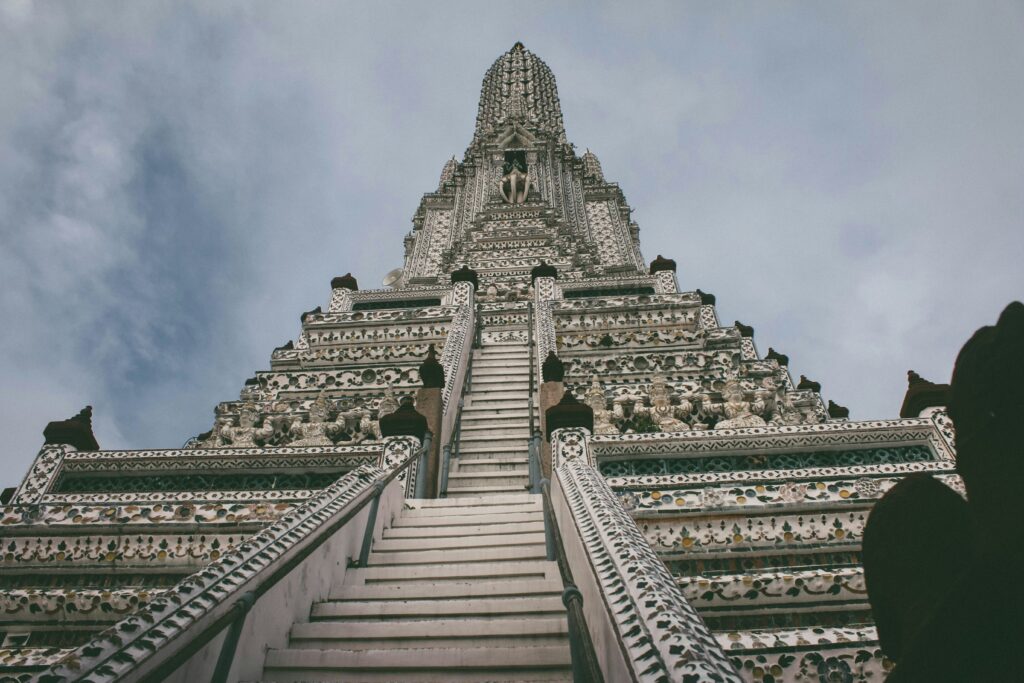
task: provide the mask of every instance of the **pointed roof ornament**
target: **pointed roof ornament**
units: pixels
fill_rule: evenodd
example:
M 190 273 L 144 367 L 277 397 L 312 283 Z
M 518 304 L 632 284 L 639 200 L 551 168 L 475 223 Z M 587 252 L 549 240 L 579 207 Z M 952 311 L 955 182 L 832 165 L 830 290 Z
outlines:
M 592 152 L 588 148 L 582 158 L 584 169 L 584 176 L 591 177 L 600 182 L 604 182 L 603 171 L 597 156 Z
M 521 42 L 516 42 L 512 49 L 498 57 L 484 76 L 473 143 L 492 142 L 492 138 L 497 131 L 504 129 L 510 119 L 528 121 L 531 132 L 547 134 L 560 144 L 567 144 L 555 79 L 550 69 L 542 60 L 525 48 Z

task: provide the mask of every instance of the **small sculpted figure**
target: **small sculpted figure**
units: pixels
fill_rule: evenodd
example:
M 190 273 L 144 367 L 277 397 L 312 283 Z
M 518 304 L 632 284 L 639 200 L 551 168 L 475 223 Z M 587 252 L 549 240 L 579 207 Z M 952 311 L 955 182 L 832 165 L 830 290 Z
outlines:
M 595 375 L 584 397 L 584 403 L 592 409 L 594 414 L 594 434 L 619 434 L 619 431 L 613 422 L 613 413 L 607 409 L 605 394 L 603 388 Z
M 676 411 L 671 402 L 671 389 L 661 375 L 654 375 L 649 392 L 651 403 L 650 416 L 663 432 L 676 432 L 689 430 L 689 425 L 676 417 Z M 692 408 L 689 402 L 684 400 L 677 411 L 687 416 Z
M 238 448 L 254 448 L 259 447 L 257 440 L 264 441 L 270 438 L 275 430 L 268 420 L 261 429 L 256 427 L 260 414 L 255 404 L 247 403 L 242 406 L 239 416 L 239 426 L 235 427 L 231 426 L 225 428 L 224 432 L 230 440 L 231 446 Z
M 300 417 L 296 417 L 293 421 L 289 431 L 299 437 L 294 441 L 288 445 L 301 447 L 314 446 L 332 446 L 333 442 L 328 435 L 328 430 L 333 426 L 329 421 L 329 404 L 325 394 L 322 390 L 316 399 L 309 407 L 309 421 L 304 423 Z
M 503 175 L 499 182 L 499 190 L 504 201 L 509 204 L 521 204 L 525 202 L 531 185 L 533 181 L 523 163 L 514 158 L 504 164 Z
M 726 420 L 721 420 L 715 425 L 715 429 L 735 429 L 766 426 L 765 419 L 754 413 L 763 412 L 765 403 L 759 398 L 749 402 L 745 397 L 745 392 L 741 384 L 735 379 L 728 380 L 722 392 L 724 402 L 717 407 L 725 416 Z
M 399 409 L 399 403 L 394 393 L 393 386 L 389 383 L 386 388 L 384 397 L 381 400 L 378 409 L 378 419 Z

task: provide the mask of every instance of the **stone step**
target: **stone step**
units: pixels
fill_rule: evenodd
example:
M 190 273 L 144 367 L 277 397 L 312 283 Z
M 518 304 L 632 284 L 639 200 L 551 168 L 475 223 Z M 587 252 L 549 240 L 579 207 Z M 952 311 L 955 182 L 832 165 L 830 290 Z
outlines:
M 503 522 L 496 524 L 471 524 L 436 526 L 394 526 L 384 530 L 383 539 L 402 538 L 430 538 L 441 539 L 449 537 L 457 537 L 483 535 L 491 535 L 497 533 L 507 533 L 511 534 L 536 532 L 545 530 L 541 516 L 537 521 Z
M 528 436 L 529 428 L 529 419 L 518 418 L 521 424 L 499 425 L 492 425 L 486 432 L 480 431 L 480 427 L 485 426 L 484 422 L 479 420 L 475 421 L 477 427 L 468 431 L 462 431 L 459 436 L 459 440 L 466 441 L 501 440 L 514 439 L 525 439 L 524 433 Z M 462 429 L 465 429 L 466 425 L 471 423 L 462 422 Z
M 379 647 L 412 648 L 437 646 L 441 640 L 454 641 L 449 646 L 474 647 L 473 640 L 485 640 L 477 646 L 487 646 L 487 640 L 498 637 L 515 641 L 518 646 L 524 644 L 522 638 L 566 635 L 568 631 L 567 620 L 564 616 L 546 616 L 542 617 L 473 617 L 449 619 L 387 621 L 375 620 L 322 621 L 294 624 L 291 633 L 289 647 L 357 649 L 369 649 L 367 641 L 379 643 Z M 413 644 L 411 638 L 422 642 Z
M 402 523 L 412 520 L 435 517 L 454 517 L 471 520 L 475 524 L 479 524 L 481 518 L 511 513 L 535 513 L 542 510 L 542 503 L 538 500 L 541 496 L 534 496 L 532 500 L 520 503 L 508 503 L 486 506 L 469 503 L 460 506 L 459 503 L 464 501 L 452 501 L 441 499 L 450 505 L 412 508 L 403 510 L 398 521 Z M 513 491 L 512 494 L 524 493 L 521 491 Z
M 485 507 L 499 505 L 526 504 L 539 504 L 540 497 L 529 494 L 515 494 L 515 495 L 483 497 L 473 500 L 464 500 L 457 502 L 447 501 L 443 499 L 410 499 L 406 501 L 407 509 L 445 508 L 475 506 Z
M 492 416 L 480 415 L 479 417 L 467 418 L 464 417 L 461 427 L 462 432 L 470 432 L 482 430 L 492 430 L 516 427 L 524 431 L 528 437 L 529 425 L 529 418 L 519 415 L 508 415 Z M 507 433 L 504 435 L 515 435 Z
M 521 360 L 517 358 L 473 358 L 473 378 L 480 377 L 489 377 L 495 375 L 502 377 L 506 375 L 528 377 L 530 368 L 529 359 Z
M 529 470 L 523 468 L 521 469 L 504 471 L 498 470 L 485 470 L 481 472 L 465 472 L 461 470 L 456 471 L 449 474 L 449 485 L 458 481 L 471 482 L 479 486 L 496 485 L 503 482 L 489 483 L 489 479 L 516 479 L 529 476 Z
M 396 520 L 391 529 L 406 528 L 443 528 L 447 527 L 454 531 L 463 527 L 486 526 L 495 527 L 504 524 L 516 524 L 543 521 L 543 510 L 539 507 L 524 510 L 494 514 L 490 513 L 475 515 L 451 515 L 404 517 Z M 443 500 L 461 500 L 472 497 L 464 490 L 459 498 L 447 498 Z M 524 490 L 518 490 L 512 493 L 518 493 Z
M 455 498 L 468 495 L 491 494 L 498 494 L 526 490 L 530 484 L 525 477 L 521 485 L 501 486 L 464 486 L 454 487 L 450 486 L 447 492 L 447 496 L 451 498 Z
M 484 458 L 460 458 L 452 462 L 453 468 L 452 472 L 468 473 L 483 472 L 512 472 L 525 469 L 528 474 L 528 457 L 506 457 Z
M 504 409 L 499 409 L 491 407 L 485 407 L 483 408 L 470 406 L 464 407 L 462 421 L 464 427 L 467 422 L 473 422 L 481 420 L 496 419 L 503 419 L 529 420 L 529 413 L 528 408 L 519 407 Z
M 517 434 L 512 434 L 502 435 L 496 434 L 492 435 L 476 433 L 460 435 L 460 444 L 477 447 L 481 445 L 503 447 L 501 448 L 524 446 L 527 444 L 526 439 L 521 437 Z
M 371 552 L 368 562 L 368 566 L 435 564 L 443 562 L 454 563 L 464 562 L 468 563 L 502 561 L 522 561 L 546 558 L 546 549 L 542 541 L 541 543 L 504 547 L 496 547 L 465 549 L 441 550 L 435 549 L 378 553 L 375 548 Z
M 526 614 L 535 615 L 566 614 L 560 596 L 552 595 L 540 597 L 473 598 L 464 600 L 438 599 L 426 599 L 401 601 L 391 600 L 348 600 L 313 603 L 310 620 L 358 620 L 366 618 L 424 617 L 447 616 L 451 617 Z
M 513 393 L 506 394 L 499 394 L 494 396 L 484 395 L 476 395 L 471 398 L 466 407 L 499 410 L 517 410 L 528 409 L 528 403 L 529 397 L 525 394 L 515 394 Z
M 472 562 L 441 562 L 433 564 L 372 566 L 346 570 L 344 577 L 344 585 L 371 585 L 407 582 L 411 585 L 415 582 L 460 582 L 484 580 L 492 581 L 515 580 L 559 579 L 557 564 L 546 560 L 517 560 L 513 561 Z
M 394 538 L 384 538 L 375 542 L 372 547 L 373 553 L 381 553 L 407 551 L 455 549 L 465 549 L 499 547 L 510 547 L 522 545 L 532 545 L 546 542 L 542 531 L 538 533 L 506 533 L 503 527 L 502 533 L 489 535 L 471 535 L 448 537 Z
M 514 492 L 528 490 L 529 479 L 527 474 L 512 476 L 506 476 L 499 473 L 469 473 L 483 475 L 474 479 L 450 477 L 447 495 L 454 497 L 458 494 L 465 495 L 469 494 Z
M 516 449 L 505 449 L 501 450 L 493 449 L 489 449 L 477 447 L 471 450 L 460 450 L 458 457 L 452 460 L 452 466 L 454 472 L 458 467 L 458 463 L 463 462 L 467 460 L 472 461 L 518 459 L 528 463 L 528 449 L 524 448 Z
M 569 647 L 566 643 L 559 646 L 517 646 L 513 644 L 497 647 L 467 648 L 428 648 L 367 650 L 313 649 L 272 649 L 268 651 L 263 681 L 395 681 L 486 681 L 568 680 L 570 662 Z
M 489 377 L 473 378 L 471 396 L 478 392 L 491 390 L 506 391 L 517 391 L 528 392 L 530 387 L 528 377 L 514 378 L 503 378 L 495 376 L 496 377 Z
M 484 580 L 472 581 L 422 582 L 415 583 L 355 585 L 343 585 L 334 588 L 330 595 L 330 600 L 399 600 L 455 598 L 527 596 L 561 595 L 562 585 L 560 579 L 531 579 L 525 580 L 509 579 L 496 581 Z
M 483 400 L 489 401 L 514 400 L 520 402 L 523 408 L 525 408 L 529 399 L 529 393 L 525 391 L 481 390 L 474 390 L 467 396 L 468 400 L 466 408 Z

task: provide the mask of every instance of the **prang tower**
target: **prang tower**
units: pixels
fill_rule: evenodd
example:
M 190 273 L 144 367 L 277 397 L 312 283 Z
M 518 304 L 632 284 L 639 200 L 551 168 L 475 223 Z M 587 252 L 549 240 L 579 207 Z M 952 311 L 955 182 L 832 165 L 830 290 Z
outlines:
M 333 278 L 329 301 L 302 315 L 298 336 L 272 352 L 269 367 L 245 382 L 238 399 L 216 405 L 211 430 L 172 450 L 102 451 L 91 434 L 91 411 L 46 426 L 44 447 L 0 514 L 4 555 L 0 565 L 0 673 L 16 680 L 388 680 L 879 681 L 886 670 L 866 598 L 860 555 L 861 534 L 872 503 L 908 472 L 931 472 L 955 488 L 951 425 L 932 384 L 915 382 L 899 419 L 855 423 L 806 376 L 794 383 L 785 354 L 758 351 L 749 325 L 719 323 L 712 294 L 679 285 L 673 259 L 644 260 L 626 199 L 589 150 L 580 157 L 566 138 L 554 77 L 547 65 L 517 42 L 485 74 L 475 131 L 462 160 L 445 162 L 437 189 L 424 195 L 404 243 L 404 267 L 388 274 L 386 289 L 362 290 L 351 274 Z

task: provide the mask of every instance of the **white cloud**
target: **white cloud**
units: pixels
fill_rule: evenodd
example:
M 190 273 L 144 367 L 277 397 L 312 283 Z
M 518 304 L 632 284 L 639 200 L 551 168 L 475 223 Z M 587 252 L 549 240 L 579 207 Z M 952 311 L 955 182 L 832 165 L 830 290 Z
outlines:
M 122 5 L 7 3 L 0 10 L 0 298 L 5 460 L 20 472 L 35 453 L 44 424 L 93 403 L 102 446 L 173 446 L 208 426 L 216 402 L 234 397 L 243 379 L 266 364 L 271 349 L 297 333 L 299 312 L 326 302 L 330 277 L 350 270 L 368 287 L 401 261 L 401 240 L 421 194 L 434 188 L 443 161 L 461 153 L 471 137 L 481 76 L 496 56 L 518 39 L 550 63 L 558 79 L 569 138 L 600 155 L 607 177 L 621 183 L 635 210 L 647 258 L 660 252 L 678 259 L 682 283 L 718 294 L 722 320 L 740 319 L 757 327 L 757 344 L 789 353 L 793 370 L 823 382 L 825 392 L 863 418 L 893 415 L 901 400 L 906 368 L 943 380 L 962 341 L 1021 291 L 1023 141 L 1018 130 L 1024 107 L 1017 81 L 1024 65 L 1019 5 L 993 5 L 988 13 L 965 7 L 859 5 L 851 9 L 733 5 L 702 7 L 604 5 L 598 10 L 523 3 L 499 24 L 476 4 L 342 6 L 317 3 L 163 3 Z

